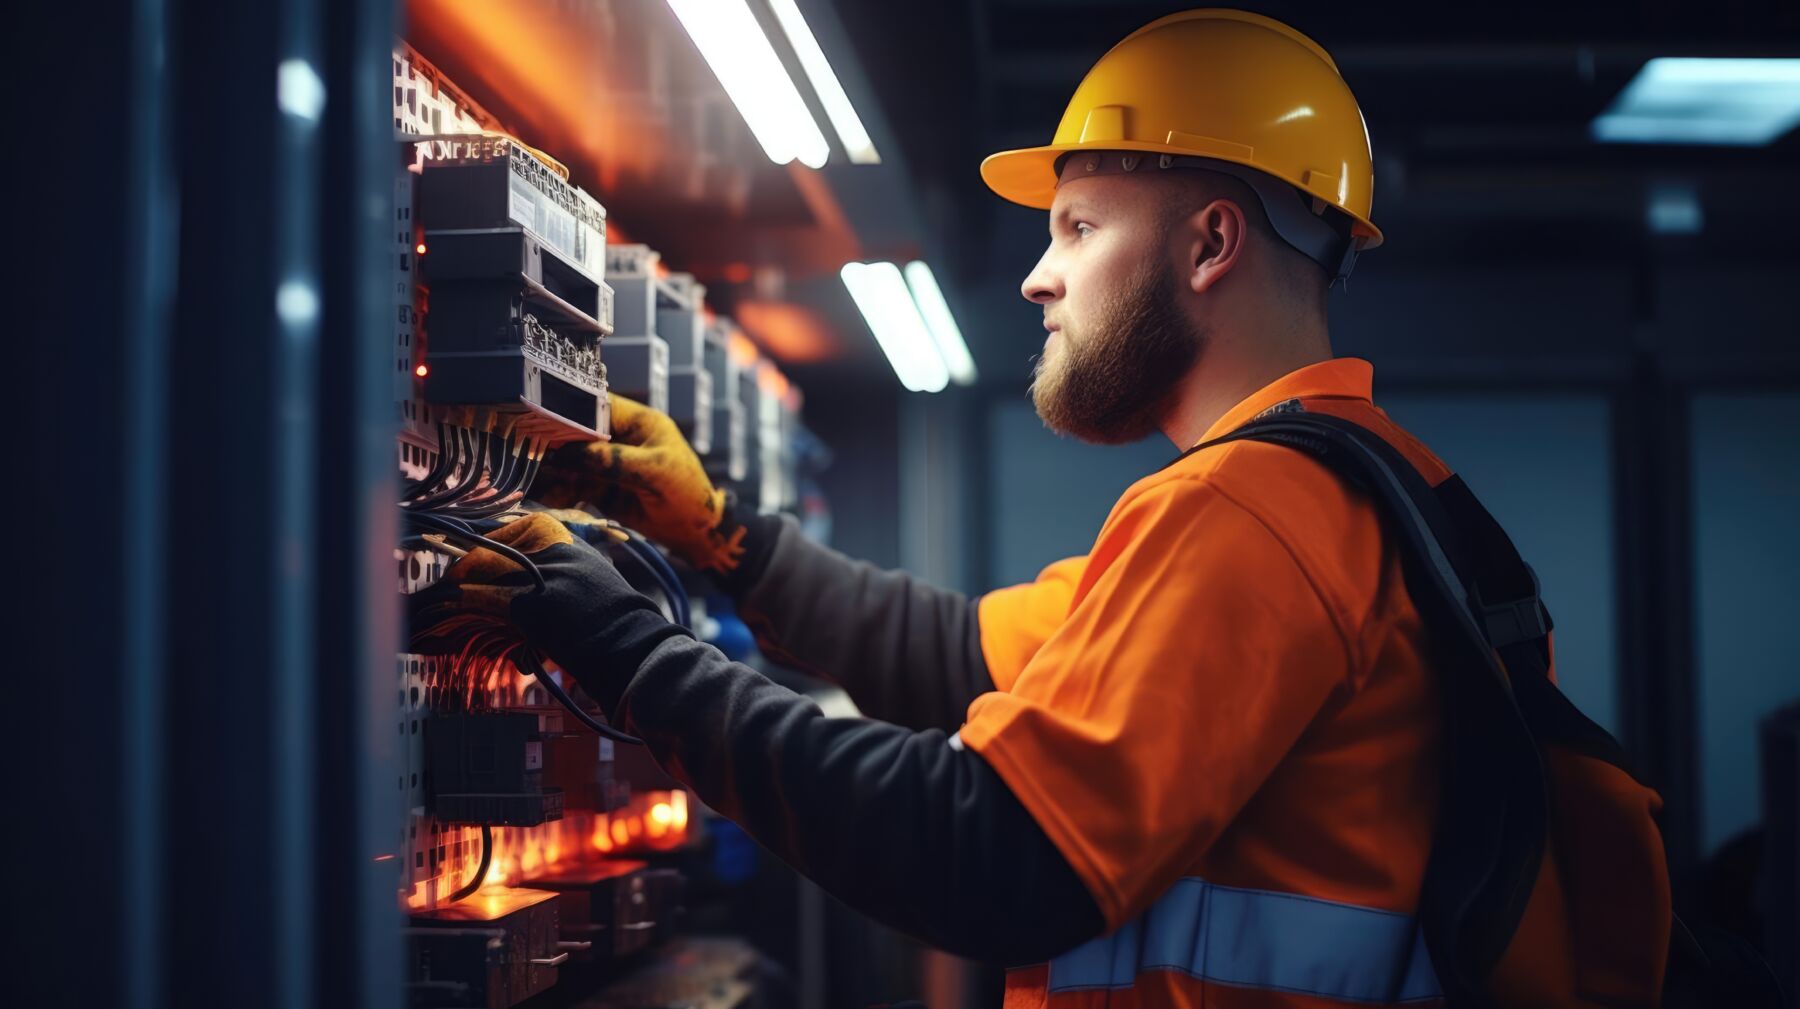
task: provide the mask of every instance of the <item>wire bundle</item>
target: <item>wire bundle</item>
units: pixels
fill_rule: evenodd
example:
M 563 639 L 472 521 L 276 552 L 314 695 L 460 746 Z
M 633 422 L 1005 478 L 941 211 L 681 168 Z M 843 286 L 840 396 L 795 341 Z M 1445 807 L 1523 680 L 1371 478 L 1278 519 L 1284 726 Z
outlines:
M 491 417 L 487 426 L 479 431 L 440 420 L 437 426 L 439 453 L 432 470 L 421 480 L 409 483 L 401 507 L 416 514 L 428 512 L 470 519 L 485 518 L 502 514 L 518 506 L 524 499 L 548 450 L 548 443 L 540 438 L 519 435 L 516 421 L 508 420 L 503 432 L 495 433 Z
M 482 535 L 502 526 L 501 516 L 520 507 L 549 446 L 539 438 L 519 437 L 516 423 L 510 421 L 498 432 L 491 417 L 481 430 L 439 419 L 437 427 L 440 452 L 425 478 L 409 483 L 400 508 L 413 536 L 423 535 L 426 549 L 487 549 L 508 559 L 529 574 L 536 592 L 545 589 L 545 578 L 536 564 L 521 551 Z M 606 725 L 576 703 L 564 686 L 544 669 L 543 657 L 519 638 L 516 631 L 499 618 L 463 612 L 436 623 L 431 636 L 456 643 L 457 654 L 447 662 L 450 675 L 441 685 L 440 701 L 469 711 L 481 707 L 495 675 L 508 665 L 533 678 L 577 720 L 607 738 L 636 744 L 641 741 Z M 642 535 L 607 519 L 564 523 L 572 532 L 617 558 L 627 556 L 666 600 L 672 620 L 683 626 L 691 626 L 691 607 L 679 575 L 656 547 Z
M 478 705 L 494 672 L 506 664 L 535 679 L 546 693 L 581 723 L 607 739 L 641 745 L 641 740 L 605 724 L 580 706 L 557 679 L 544 668 L 542 657 L 501 619 L 477 613 L 459 613 L 434 625 L 433 636 L 461 642 L 458 656 L 448 664 L 452 672 L 447 695 L 460 699 L 466 711 Z M 536 584 L 532 591 L 542 591 L 546 582 L 536 564 L 522 552 L 483 535 L 463 521 L 430 514 L 407 513 L 408 521 L 435 530 L 440 536 L 470 547 L 493 550 L 523 568 Z M 665 558 L 641 535 L 628 530 L 627 548 L 636 545 L 631 555 L 639 559 L 670 594 L 671 605 L 684 621 L 689 616 L 686 597 Z M 645 556 L 646 552 L 660 562 L 662 572 Z

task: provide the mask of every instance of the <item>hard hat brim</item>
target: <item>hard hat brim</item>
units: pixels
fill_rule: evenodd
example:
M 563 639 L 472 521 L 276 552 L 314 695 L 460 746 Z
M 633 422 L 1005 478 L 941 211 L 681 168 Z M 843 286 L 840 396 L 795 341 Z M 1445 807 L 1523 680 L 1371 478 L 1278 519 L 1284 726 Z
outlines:
M 1110 140 L 1102 143 L 1056 144 L 998 152 L 984 159 L 980 167 L 981 178 L 995 194 L 1011 202 L 1036 209 L 1049 210 L 1053 204 L 1058 182 L 1057 160 L 1072 152 L 1087 150 L 1128 151 L 1189 156 L 1200 153 L 1172 145 L 1119 140 Z M 1363 240 L 1359 249 L 1372 249 L 1383 243 L 1383 234 L 1372 222 L 1341 207 L 1335 207 L 1353 220 L 1352 234 Z M 1287 178 L 1251 161 L 1224 158 L 1272 176 L 1305 191 L 1299 180 Z M 1207 156 L 1218 157 L 1215 153 L 1207 152 Z

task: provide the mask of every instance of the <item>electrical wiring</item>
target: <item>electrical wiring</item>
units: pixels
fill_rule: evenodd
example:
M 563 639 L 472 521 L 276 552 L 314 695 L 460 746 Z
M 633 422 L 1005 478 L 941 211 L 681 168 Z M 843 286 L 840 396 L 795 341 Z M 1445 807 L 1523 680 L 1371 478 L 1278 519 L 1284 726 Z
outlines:
M 644 745 L 643 740 L 623 732 L 600 721 L 578 705 L 571 695 L 539 663 L 536 656 L 527 649 L 521 648 L 513 657 L 514 665 L 522 672 L 534 677 L 555 700 L 580 722 L 603 737 L 631 745 Z
M 678 575 L 654 544 L 640 533 L 613 521 L 571 522 L 565 520 L 564 524 L 570 531 L 598 548 L 621 547 L 653 581 L 668 600 L 672 621 L 684 627 L 692 628 L 691 610 L 687 594 Z M 621 534 L 625 539 L 619 540 L 613 533 Z
M 659 572 L 637 552 L 631 549 L 628 544 L 621 543 L 622 556 L 629 559 L 634 566 L 655 583 L 664 596 L 668 596 L 667 589 Z M 669 601 L 669 611 L 672 619 L 679 615 L 676 601 L 670 596 Z
M 604 526 L 595 522 L 593 530 L 620 529 L 627 537 L 622 544 L 628 554 L 651 576 L 669 601 L 675 622 L 684 627 L 691 627 L 691 611 L 686 593 L 674 569 L 649 540 L 637 532 L 615 524 Z M 567 690 L 544 669 L 536 654 L 521 642 L 513 642 L 499 657 L 509 658 L 520 672 L 536 679 L 551 697 L 581 723 L 606 738 L 633 745 L 642 745 L 642 740 L 605 724 L 580 707 Z M 538 566 L 521 552 L 477 532 L 474 524 L 443 515 L 405 511 L 407 521 L 432 529 L 444 538 L 491 550 L 521 566 L 532 578 L 540 591 L 547 586 Z M 589 540 L 590 530 L 565 522 L 577 534 Z M 480 520 L 479 525 L 490 530 L 500 525 L 492 520 Z M 465 649 L 465 657 L 473 645 L 472 639 Z
M 535 583 L 536 591 L 543 591 L 547 586 L 539 567 L 520 551 L 475 532 L 466 523 L 443 516 L 426 513 L 406 512 L 408 521 L 419 523 L 445 535 L 448 539 L 461 541 L 499 554 L 523 568 Z
M 625 528 L 628 538 L 624 546 L 634 556 L 641 560 L 653 573 L 670 602 L 675 623 L 692 629 L 691 611 L 686 591 L 674 569 L 653 543 L 636 531 Z
M 494 847 L 491 827 L 487 824 L 481 824 L 481 856 L 475 872 L 471 878 L 447 897 L 447 902 L 454 903 L 465 899 L 481 888 L 490 869 Z

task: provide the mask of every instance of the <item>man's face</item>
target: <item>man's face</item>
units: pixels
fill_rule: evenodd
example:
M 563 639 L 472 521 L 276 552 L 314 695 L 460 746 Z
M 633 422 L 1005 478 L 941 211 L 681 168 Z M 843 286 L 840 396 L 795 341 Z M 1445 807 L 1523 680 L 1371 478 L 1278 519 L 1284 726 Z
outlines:
M 1088 442 L 1114 444 L 1139 440 L 1157 430 L 1181 384 L 1199 357 L 1205 339 L 1200 327 L 1183 312 L 1178 299 L 1184 289 L 1170 242 L 1170 229 L 1151 190 L 1126 177 L 1100 176 L 1074 180 L 1059 189 L 1050 213 L 1050 246 L 1021 287 L 1026 299 L 1043 306 L 1047 340 L 1034 370 L 1031 392 L 1039 417 L 1054 431 Z

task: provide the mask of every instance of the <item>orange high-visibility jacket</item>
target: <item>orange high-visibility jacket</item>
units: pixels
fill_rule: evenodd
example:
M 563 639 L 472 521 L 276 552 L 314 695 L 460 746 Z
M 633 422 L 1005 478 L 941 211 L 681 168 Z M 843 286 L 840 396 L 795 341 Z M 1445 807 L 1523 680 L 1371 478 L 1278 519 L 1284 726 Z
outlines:
M 1077 874 L 1105 919 L 1105 933 L 1042 963 L 1008 972 L 1007 1009 L 1106 1006 L 1310 1007 L 1436 1003 L 1442 994 L 1417 919 L 1441 787 L 1440 672 L 1428 665 L 1427 631 L 1406 589 L 1399 545 L 1384 533 L 1375 505 L 1307 454 L 1266 442 L 1237 441 L 1188 454 L 1129 488 L 1112 510 L 1087 556 L 1052 564 L 1034 583 L 990 593 L 975 603 L 851 561 L 786 532 L 742 609 L 772 656 L 838 678 L 868 714 L 911 727 L 959 728 L 954 740 L 989 764 Z M 1602 1005 L 1579 991 L 1605 988 L 1608 1005 L 1654 1005 L 1667 929 L 1667 878 L 1647 879 L 1641 928 L 1590 922 L 1577 941 L 1556 841 L 1493 983 L 1501 1006 Z M 1342 358 L 1294 371 L 1245 399 L 1206 432 L 1210 441 L 1289 401 L 1352 420 L 1388 439 L 1434 484 L 1449 470 L 1372 404 L 1370 365 Z M 1597 784 L 1648 834 L 1655 795 L 1619 774 Z M 1576 961 L 1595 938 L 1630 953 L 1593 968 Z
M 982 648 L 997 691 L 975 699 L 959 736 L 998 771 L 1083 878 L 1114 931 L 1044 965 L 1008 974 L 1007 1009 L 1029 1006 L 1312 1006 L 1429 1001 L 1439 992 L 1415 918 L 1441 784 L 1437 673 L 1429 666 L 1420 618 L 1404 586 L 1397 545 L 1385 538 L 1374 506 L 1307 455 L 1271 444 L 1239 441 L 1191 454 L 1132 486 L 1116 504 L 1088 556 L 1053 564 L 1036 583 L 990 594 L 980 604 Z M 1503 1005 L 1581 1005 L 1572 930 L 1557 861 L 1552 854 L 1494 984 Z M 1292 399 L 1381 433 L 1436 484 L 1449 470 L 1370 402 L 1372 369 L 1362 361 L 1339 359 L 1295 371 L 1246 399 L 1214 424 L 1201 441 L 1211 440 Z M 1627 1004 L 1652 1003 L 1655 978 L 1647 976 Z M 1656 797 L 1643 788 L 1644 824 Z

